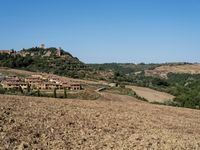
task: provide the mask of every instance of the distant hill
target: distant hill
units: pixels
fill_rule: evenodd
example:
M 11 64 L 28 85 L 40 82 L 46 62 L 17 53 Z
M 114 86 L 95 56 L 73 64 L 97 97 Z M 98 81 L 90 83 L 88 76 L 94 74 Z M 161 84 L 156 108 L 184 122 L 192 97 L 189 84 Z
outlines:
M 200 74 L 200 64 L 172 64 L 170 65 L 164 65 L 154 68 L 156 69 L 150 70 L 145 70 L 145 75 L 148 76 L 152 76 L 156 77 L 167 78 L 169 73 L 182 74 Z
M 52 48 L 38 47 L 35 47 L 27 49 L 23 49 L 19 51 L 9 50 L 0 50 L 0 67 L 7 67 L 9 68 L 25 70 L 37 72 L 42 72 L 56 74 L 61 76 L 65 76 L 74 78 L 85 79 L 90 79 L 98 81 L 101 80 L 112 80 L 114 75 L 115 69 L 107 70 L 109 69 L 104 69 L 102 70 L 95 66 L 97 65 L 92 65 L 86 64 L 82 62 L 76 57 L 75 57 L 71 54 L 60 48 L 50 47 Z M 103 64 L 103 68 L 105 67 Z M 112 69 L 112 64 L 111 67 Z
M 9 53 L 3 50 L 0 54 L 0 65 L 1 67 L 5 67 L 21 69 L 39 72 L 44 72 L 57 74 L 61 75 L 74 77 L 79 76 L 80 72 L 87 69 L 87 66 L 76 57 L 73 57 L 70 53 L 63 50 L 64 49 L 58 48 L 58 49 L 53 47 L 51 48 L 47 48 L 33 47 L 35 48 L 24 49 L 20 51 L 16 52 L 17 51 L 12 51 Z
M 179 63 L 157 64 L 143 64 L 145 63 L 137 64 L 128 63 L 126 64 L 111 63 L 105 64 L 85 64 L 78 59 L 62 49 L 52 48 L 43 48 L 36 47 L 34 48 L 26 49 L 16 52 L 13 50 L 8 50 L 0 51 L 0 67 L 7 67 L 21 70 L 25 70 L 37 72 L 41 72 L 50 73 L 58 75 L 81 79 L 88 79 L 93 81 L 97 81 L 104 80 L 104 81 L 118 83 L 122 88 L 126 85 L 132 85 L 146 87 L 155 89 L 160 91 L 169 93 L 175 96 L 174 103 L 166 104 L 169 105 L 199 109 L 200 109 L 200 93 L 199 95 L 200 87 L 200 64 Z

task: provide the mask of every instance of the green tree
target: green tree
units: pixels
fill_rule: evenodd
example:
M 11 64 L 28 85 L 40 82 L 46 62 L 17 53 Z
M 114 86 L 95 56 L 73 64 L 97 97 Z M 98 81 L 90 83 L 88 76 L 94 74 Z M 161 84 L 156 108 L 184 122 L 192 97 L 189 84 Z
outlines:
M 0 94 L 5 94 L 6 92 L 6 90 L 0 87 Z
M 67 91 L 65 87 L 64 90 L 64 98 L 67 98 Z
M 21 86 L 20 85 L 19 90 L 21 93 L 22 94 L 24 94 L 24 92 Z
M 30 93 L 31 92 L 31 88 L 29 83 L 27 86 L 27 93 Z
M 54 98 L 57 98 L 57 89 L 55 87 L 54 92 Z
M 37 96 L 40 97 L 41 96 L 40 91 L 38 88 L 37 92 Z

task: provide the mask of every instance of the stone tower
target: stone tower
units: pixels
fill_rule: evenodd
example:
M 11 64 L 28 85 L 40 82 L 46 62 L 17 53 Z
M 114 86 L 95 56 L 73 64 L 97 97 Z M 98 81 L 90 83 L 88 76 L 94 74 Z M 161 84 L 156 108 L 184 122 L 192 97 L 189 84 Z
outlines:
M 63 48 L 59 47 L 57 50 L 56 54 L 59 58 L 61 55 L 61 49 Z
M 40 48 L 45 49 L 45 44 L 41 44 Z

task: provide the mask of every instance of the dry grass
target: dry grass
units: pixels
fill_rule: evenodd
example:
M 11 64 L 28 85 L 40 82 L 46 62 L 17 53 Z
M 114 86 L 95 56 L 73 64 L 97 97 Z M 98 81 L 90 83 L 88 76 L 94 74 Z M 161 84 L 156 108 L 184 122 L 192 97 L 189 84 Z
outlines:
M 183 65 L 167 66 L 162 66 L 155 69 L 158 70 L 162 72 L 166 72 L 170 73 L 168 72 L 179 73 L 186 73 L 195 74 L 199 74 L 200 72 L 200 64 L 185 64 L 187 65 Z
M 136 92 L 137 95 L 144 98 L 150 102 L 156 102 L 163 103 L 169 100 L 173 100 L 174 98 L 175 97 L 169 94 L 164 92 L 160 92 L 149 88 L 134 86 L 127 86 L 127 88 L 129 88 Z
M 69 99 L 64 100 L 43 98 L 12 96 L 0 95 L 0 149 L 55 149 L 84 149 L 86 150 L 91 149 L 95 150 L 102 149 L 111 149 L 115 150 L 122 149 L 168 149 L 200 149 L 200 111 L 187 109 L 148 104 L 148 103 L 138 101 L 132 97 L 106 93 L 101 94 L 105 97 L 102 100 L 90 101 L 73 100 Z
M 154 76 L 167 77 L 165 76 L 169 73 L 183 73 L 196 74 L 200 74 L 200 64 L 187 64 L 183 65 L 172 65 L 174 66 L 166 65 L 158 67 L 153 70 L 146 70 L 145 73 L 147 76 Z

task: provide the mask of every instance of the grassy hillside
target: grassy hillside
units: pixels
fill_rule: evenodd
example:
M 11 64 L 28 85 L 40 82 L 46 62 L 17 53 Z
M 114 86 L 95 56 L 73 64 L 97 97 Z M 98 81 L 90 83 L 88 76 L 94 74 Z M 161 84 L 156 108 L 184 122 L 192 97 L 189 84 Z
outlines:
M 118 72 L 126 74 L 130 74 L 139 72 L 140 71 L 148 70 L 148 69 L 150 70 L 155 68 L 161 65 L 159 64 L 146 64 L 142 63 L 138 64 L 128 63 L 107 63 L 103 64 L 90 64 L 88 65 L 97 70 L 102 70 L 107 71 L 112 70 L 114 72 Z
M 199 109 L 200 109 L 200 75 L 197 68 L 200 66 L 196 64 L 181 63 L 161 64 L 122 64 L 112 63 L 110 64 L 96 64 L 92 65 L 95 69 L 100 70 L 111 70 L 115 73 L 114 74 L 110 81 L 119 83 L 121 85 L 128 85 L 126 84 L 140 86 L 144 87 L 148 87 L 152 89 L 169 93 L 175 96 L 174 102 L 167 105 L 170 105 L 184 107 Z M 156 75 L 158 74 L 153 74 L 150 76 L 146 76 L 146 70 L 152 70 L 153 72 L 157 69 L 154 68 L 169 68 L 169 65 L 172 69 L 173 73 L 170 73 L 170 69 L 167 69 L 168 73 L 166 74 L 167 78 L 161 78 L 163 77 Z M 175 69 L 178 68 L 177 70 Z M 186 69 L 181 69 L 184 68 Z

